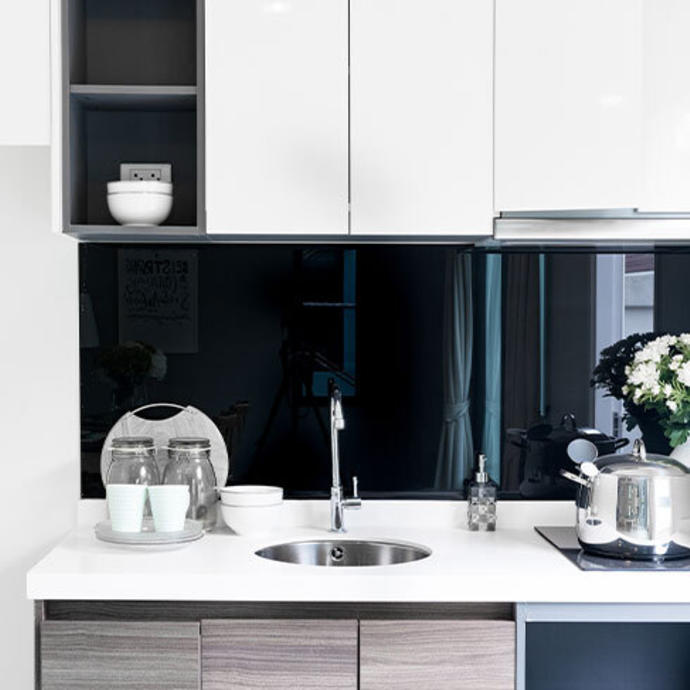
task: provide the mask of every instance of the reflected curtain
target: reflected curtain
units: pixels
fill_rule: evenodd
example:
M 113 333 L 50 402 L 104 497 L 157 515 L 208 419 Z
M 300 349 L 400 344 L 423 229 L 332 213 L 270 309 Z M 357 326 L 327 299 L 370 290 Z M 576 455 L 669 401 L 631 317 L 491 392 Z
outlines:
M 443 490 L 462 489 L 464 477 L 469 476 L 473 463 L 473 447 L 471 426 L 469 389 L 472 372 L 473 324 L 472 257 L 469 253 L 450 250 L 446 254 L 443 329 L 443 374 L 444 412 L 437 461 L 435 487 Z
M 503 307 L 503 324 L 504 360 L 502 385 L 503 393 L 502 419 L 504 428 L 526 428 L 539 418 L 540 378 L 540 314 L 540 271 L 538 254 L 515 254 L 504 256 L 504 275 L 505 287 Z M 506 442 L 501 463 L 501 486 L 504 491 L 519 491 L 523 470 L 520 465 L 520 449 Z
M 487 457 L 487 471 L 496 482 L 500 482 L 501 446 L 501 395 L 502 323 L 502 256 L 497 254 L 488 254 L 485 260 L 485 286 L 484 327 L 485 351 L 484 359 L 485 371 L 484 377 L 485 393 L 485 403 L 481 450 Z

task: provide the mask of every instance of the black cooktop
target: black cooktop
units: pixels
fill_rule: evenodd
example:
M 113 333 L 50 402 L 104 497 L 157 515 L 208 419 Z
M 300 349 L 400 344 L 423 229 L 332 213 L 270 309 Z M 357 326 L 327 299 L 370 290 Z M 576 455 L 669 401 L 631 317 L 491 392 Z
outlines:
M 690 558 L 674 559 L 663 561 L 651 561 L 629 560 L 601 557 L 585 553 L 578 542 L 575 527 L 560 527 L 539 526 L 534 529 L 570 561 L 583 571 L 690 571 Z

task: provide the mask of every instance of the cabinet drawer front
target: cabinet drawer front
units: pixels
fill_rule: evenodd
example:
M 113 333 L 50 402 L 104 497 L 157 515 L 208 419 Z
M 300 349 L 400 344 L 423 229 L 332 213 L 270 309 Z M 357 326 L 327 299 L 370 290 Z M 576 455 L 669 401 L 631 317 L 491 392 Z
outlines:
M 202 621 L 202 682 L 204 690 L 238 690 L 287 689 L 302 690 L 328 688 L 357 689 L 357 654 L 358 626 L 356 621 L 292 620 L 233 620 L 229 621 Z
M 64 622 L 46 621 L 41 627 L 42 690 L 199 690 L 199 625 L 194 623 Z
M 511 621 L 410 621 L 362 621 L 360 629 L 360 690 L 384 690 L 388 688 L 399 690 L 418 690 L 421 686 L 439 690 L 509 690 L 515 687 L 515 624 Z

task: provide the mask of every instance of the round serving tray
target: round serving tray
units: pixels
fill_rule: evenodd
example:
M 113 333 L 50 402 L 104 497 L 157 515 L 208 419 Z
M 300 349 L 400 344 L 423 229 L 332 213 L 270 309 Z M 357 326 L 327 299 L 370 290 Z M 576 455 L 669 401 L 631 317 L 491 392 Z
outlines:
M 113 530 L 110 520 L 99 522 L 95 527 L 96 538 L 109 543 L 139 546 L 150 546 L 183 544 L 195 541 L 203 537 L 204 533 L 202 523 L 194 520 L 186 520 L 184 530 L 177 532 L 155 532 L 152 518 L 144 518 L 142 532 L 121 532 Z
M 161 477 L 168 460 L 166 449 L 170 438 L 179 437 L 199 437 L 208 438 L 211 444 L 211 461 L 216 477 L 217 486 L 225 486 L 229 471 L 229 460 L 227 446 L 220 431 L 212 419 L 198 409 L 191 406 L 184 407 L 173 403 L 154 403 L 126 413 L 119 419 L 109 432 L 103 444 L 101 454 L 101 477 L 105 486 L 110 461 L 110 450 L 113 438 L 125 436 L 148 436 L 153 438 L 156 446 L 156 458 Z M 141 417 L 139 413 L 155 408 L 166 408 L 175 410 L 175 414 L 165 419 L 158 420 Z

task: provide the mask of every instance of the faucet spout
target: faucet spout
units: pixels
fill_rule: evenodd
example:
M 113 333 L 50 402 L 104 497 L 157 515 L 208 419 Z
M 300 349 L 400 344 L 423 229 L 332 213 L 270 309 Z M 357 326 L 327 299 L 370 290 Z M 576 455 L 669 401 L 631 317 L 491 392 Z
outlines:
M 342 404 L 342 394 L 336 383 L 331 379 L 329 383 L 330 405 L 330 428 L 332 471 L 332 481 L 330 503 L 330 531 L 342 533 L 346 531 L 344 525 L 344 509 L 355 509 L 361 507 L 361 500 L 357 494 L 357 479 L 353 477 L 354 493 L 352 499 L 345 499 L 340 474 L 339 432 L 345 428 L 345 422 Z

